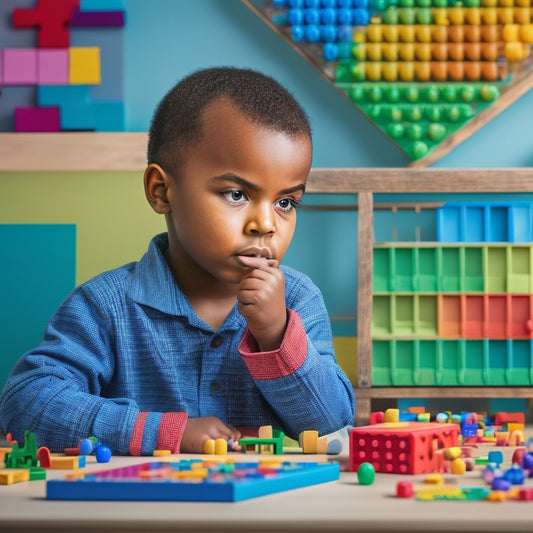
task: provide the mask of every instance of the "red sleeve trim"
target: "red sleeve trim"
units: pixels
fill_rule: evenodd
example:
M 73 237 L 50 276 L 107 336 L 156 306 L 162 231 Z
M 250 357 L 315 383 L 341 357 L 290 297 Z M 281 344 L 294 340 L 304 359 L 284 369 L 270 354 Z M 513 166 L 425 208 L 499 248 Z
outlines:
M 145 422 L 149 412 L 144 412 L 140 411 L 138 416 L 135 422 L 132 434 L 129 445 L 128 451 L 130 455 L 135 456 L 140 456 L 142 448 L 142 441 L 144 429 Z
M 288 309 L 288 322 L 285 334 L 279 349 L 267 352 L 259 352 L 255 339 L 247 328 L 240 343 L 238 349 L 254 380 L 263 380 L 279 378 L 292 374 L 303 364 L 307 355 L 307 338 L 299 314 L 292 310 Z
M 158 434 L 157 445 L 157 450 L 169 450 L 174 454 L 179 453 L 180 451 L 181 440 L 184 432 L 188 416 L 186 412 L 171 412 L 167 413 L 163 413 L 160 422 Z

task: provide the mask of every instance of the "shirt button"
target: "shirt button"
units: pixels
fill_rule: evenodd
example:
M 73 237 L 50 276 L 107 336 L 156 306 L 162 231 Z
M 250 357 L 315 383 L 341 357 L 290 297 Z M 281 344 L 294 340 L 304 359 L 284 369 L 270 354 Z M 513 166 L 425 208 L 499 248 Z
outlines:
M 220 389 L 220 385 L 216 383 L 212 383 L 210 387 L 211 391 L 218 391 Z
M 216 336 L 212 339 L 211 343 L 211 347 L 218 347 L 222 344 L 223 340 L 221 336 Z

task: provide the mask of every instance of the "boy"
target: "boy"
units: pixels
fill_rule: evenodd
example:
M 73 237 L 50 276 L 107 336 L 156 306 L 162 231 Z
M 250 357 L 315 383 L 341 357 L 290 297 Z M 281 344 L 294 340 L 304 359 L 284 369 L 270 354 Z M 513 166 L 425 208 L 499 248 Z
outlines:
M 353 387 L 335 361 L 329 321 L 320 292 L 305 275 L 279 265 L 291 241 L 312 158 L 311 134 L 306 115 L 292 96 L 274 80 L 254 71 L 234 68 L 215 68 L 196 72 L 171 89 L 156 110 L 149 132 L 148 163 L 144 176 L 145 195 L 152 208 L 165 217 L 168 232 L 154 238 L 142 260 L 100 275 L 75 289 L 51 319 L 42 344 L 24 355 L 14 368 L 0 399 L 0 420 L 5 430 L 21 441 L 26 428 L 36 433 L 38 444 L 57 451 L 76 446 L 80 440 L 93 434 L 116 454 L 149 455 L 158 449 L 201 454 L 206 439 L 239 440 L 242 427 L 273 425 L 295 439 L 302 430 L 314 429 L 325 435 L 354 422 Z

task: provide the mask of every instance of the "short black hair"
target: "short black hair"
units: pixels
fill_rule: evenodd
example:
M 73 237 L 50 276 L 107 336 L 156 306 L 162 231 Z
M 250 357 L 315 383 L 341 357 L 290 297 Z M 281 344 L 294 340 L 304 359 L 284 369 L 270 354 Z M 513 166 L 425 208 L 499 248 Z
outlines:
M 211 102 L 226 96 L 252 121 L 291 136 L 307 135 L 311 139 L 311 129 L 307 115 L 295 98 L 273 78 L 254 70 L 234 67 L 216 67 L 196 71 L 176 84 L 164 97 L 157 107 L 150 125 L 147 158 L 148 164 L 156 163 L 167 169 L 177 167 L 183 149 L 201 140 L 202 113 Z

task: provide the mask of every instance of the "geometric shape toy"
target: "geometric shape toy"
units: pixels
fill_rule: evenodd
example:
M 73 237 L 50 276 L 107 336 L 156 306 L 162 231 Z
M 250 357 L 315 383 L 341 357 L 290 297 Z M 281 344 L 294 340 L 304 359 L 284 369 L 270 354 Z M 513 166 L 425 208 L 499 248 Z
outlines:
M 37 49 L 29 48 L 6 48 L 3 54 L 3 73 L 2 77 L 4 85 L 31 85 L 37 83 L 38 76 L 37 71 Z
M 57 132 L 61 131 L 60 124 L 60 112 L 59 107 L 37 107 L 25 108 L 15 107 L 15 132 Z
M 67 85 L 69 82 L 69 56 L 68 49 L 39 49 L 37 53 L 38 57 L 38 76 L 37 83 L 40 85 Z
M 299 488 L 340 479 L 339 463 L 321 464 L 310 462 L 293 463 L 289 462 L 235 462 L 192 459 L 175 462 L 150 462 L 87 474 L 72 474 L 64 480 L 51 480 L 47 482 L 47 499 L 62 500 L 152 501 L 219 501 L 234 502 L 287 490 Z
M 378 424 L 353 428 L 350 432 L 349 471 L 357 471 L 360 465 L 367 462 L 372 464 L 377 472 L 382 473 L 413 474 L 419 474 L 443 471 L 443 455 L 438 450 L 457 446 L 460 429 L 458 425 L 452 424 L 413 422 L 401 422 Z
M 97 85 L 101 83 L 101 72 L 100 51 L 100 47 L 71 47 L 69 50 L 69 80 L 70 84 L 83 85 Z

